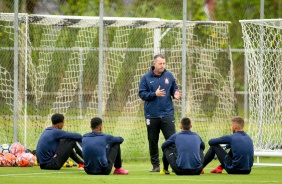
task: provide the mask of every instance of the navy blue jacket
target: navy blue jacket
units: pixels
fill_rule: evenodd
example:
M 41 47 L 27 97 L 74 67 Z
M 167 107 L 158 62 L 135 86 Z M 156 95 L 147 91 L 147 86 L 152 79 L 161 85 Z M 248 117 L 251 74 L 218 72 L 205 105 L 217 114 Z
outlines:
M 232 152 L 233 155 L 232 160 L 232 167 L 238 170 L 251 170 L 252 165 L 253 167 L 254 147 L 253 142 L 249 135 L 248 135 L 243 131 L 239 131 L 229 135 L 223 136 L 219 138 L 215 138 L 208 141 L 209 145 L 212 146 L 222 144 L 227 144 L 230 148 Z
M 117 143 L 121 143 L 125 140 L 121 137 L 117 137 L 107 134 L 100 133 L 96 132 L 92 132 L 84 135 L 83 134 L 82 141 L 82 153 L 84 161 L 84 170 L 88 173 L 94 174 L 98 174 L 102 172 L 104 168 L 107 168 L 108 166 L 107 152 L 110 144 Z
M 51 127 L 47 127 L 43 132 L 37 144 L 36 150 L 36 154 L 37 160 L 39 163 L 40 164 L 46 164 L 50 162 L 54 156 L 56 152 L 60 139 L 71 139 L 79 141 L 81 141 L 82 137 L 79 133 L 75 133 L 67 132 L 63 130 Z
M 164 70 L 164 72 L 159 76 L 155 75 L 153 71 L 154 70 L 154 66 L 152 66 L 149 72 L 142 77 L 141 80 L 139 87 L 139 97 L 143 100 L 145 101 L 144 108 L 145 119 L 146 118 L 160 118 L 164 117 L 173 116 L 174 114 L 174 109 L 172 99 L 176 90 L 179 88 L 176 84 L 175 79 L 171 72 Z M 160 85 L 160 89 L 165 89 L 166 93 L 166 96 L 162 97 L 157 97 L 155 93 L 155 92 Z
M 169 139 L 162 144 L 162 148 L 163 150 L 173 144 L 176 146 L 178 154 L 176 162 L 179 168 L 184 169 L 194 169 L 201 168 L 202 166 L 202 161 L 200 155 L 200 149 L 204 150 L 205 148 L 205 144 L 202 140 L 200 136 L 196 133 L 189 130 L 185 130 L 172 135 Z

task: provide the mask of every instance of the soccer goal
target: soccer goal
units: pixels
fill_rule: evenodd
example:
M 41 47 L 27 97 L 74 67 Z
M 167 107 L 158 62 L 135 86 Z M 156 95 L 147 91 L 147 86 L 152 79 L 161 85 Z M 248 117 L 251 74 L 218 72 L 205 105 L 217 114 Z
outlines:
M 104 124 L 104 132 L 124 137 L 125 141 L 122 145 L 124 159 L 149 159 L 148 143 L 142 101 L 138 95 L 138 88 L 141 77 L 148 72 L 153 60 L 154 54 L 163 53 L 166 58 L 167 69 L 173 73 L 182 93 L 186 93 L 186 99 L 179 101 L 174 101 L 175 105 L 176 128 L 178 129 L 181 116 L 181 105 L 185 102 L 187 107 L 185 116 L 190 117 L 193 122 L 193 130 L 199 133 L 206 142 L 212 137 L 230 133 L 230 120 L 235 113 L 234 80 L 229 40 L 228 26 L 231 22 L 198 22 L 188 21 L 186 30 L 187 56 L 186 72 L 187 82 L 186 91 L 182 91 L 182 20 L 166 20 L 155 18 L 127 18 L 103 17 L 103 68 L 102 83 L 99 82 L 99 17 L 56 16 L 19 14 L 19 78 L 14 80 L 13 55 L 14 30 L 13 26 L 14 14 L 0 13 L 0 74 L 1 78 L 0 89 L 0 107 L 1 111 L 0 136 L 0 142 L 8 143 L 13 141 L 13 93 L 15 81 L 19 84 L 19 97 L 17 102 L 19 111 L 18 132 L 18 141 L 31 149 L 35 149 L 39 136 L 43 129 L 51 124 L 50 119 L 51 115 L 57 112 L 66 115 L 64 130 L 77 132 L 84 134 L 90 131 L 90 119 L 98 115 L 98 108 L 102 108 Z M 99 85 L 102 85 L 102 92 L 99 91 Z M 164 140 L 161 134 L 160 145 Z M 101 96 L 102 102 L 98 101 Z
M 282 26 L 282 19 L 265 19 L 263 20 L 241 20 L 240 22 L 242 26 L 246 60 L 248 67 L 247 71 L 248 75 L 248 92 L 249 114 L 249 125 L 248 130 L 254 141 L 255 147 L 255 156 L 278 156 L 282 157 L 282 144 L 281 140 L 282 126 L 282 92 L 281 94 L 282 86 Z M 282 164 L 277 164 L 281 166 Z

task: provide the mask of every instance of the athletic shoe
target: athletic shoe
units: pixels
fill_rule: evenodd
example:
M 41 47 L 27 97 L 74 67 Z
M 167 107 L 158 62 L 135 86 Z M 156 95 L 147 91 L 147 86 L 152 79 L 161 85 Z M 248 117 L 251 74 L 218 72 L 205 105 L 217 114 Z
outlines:
M 163 175 L 167 174 L 166 175 L 170 174 L 171 173 L 167 170 L 163 169 L 161 171 L 160 169 L 160 174 Z
M 118 174 L 125 175 L 129 174 L 129 171 L 127 170 L 122 169 L 124 168 L 116 168 L 113 173 L 114 174 Z
M 201 174 L 204 174 L 204 169 L 202 169 Z
M 78 169 L 84 169 L 84 164 L 79 163 L 78 165 Z
M 223 169 L 220 165 L 218 166 L 209 172 L 212 173 L 221 174 Z
M 153 166 L 153 169 L 149 171 L 152 172 L 160 172 L 160 170 L 159 166 Z

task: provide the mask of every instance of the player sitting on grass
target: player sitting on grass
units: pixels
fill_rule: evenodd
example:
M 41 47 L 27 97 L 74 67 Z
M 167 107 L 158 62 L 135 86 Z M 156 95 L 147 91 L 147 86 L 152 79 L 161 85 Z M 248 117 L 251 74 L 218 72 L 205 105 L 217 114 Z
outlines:
M 237 116 L 232 119 L 231 124 L 233 134 L 220 137 L 221 138 L 215 138 L 208 141 L 210 147 L 205 155 L 204 160 L 204 167 L 209 163 L 210 163 L 215 156 L 216 155 L 219 160 L 221 165 L 212 170 L 211 169 L 211 173 L 221 173 L 224 168 L 228 174 L 249 174 L 253 165 L 254 148 L 252 139 L 244 131 L 244 120 L 240 117 Z M 231 148 L 228 154 L 225 149 L 220 146 L 220 144 L 226 144 L 227 148 Z
M 92 132 L 83 135 L 82 142 L 82 146 L 84 162 L 84 169 L 87 174 L 106 175 L 110 174 L 113 166 L 115 167 L 114 174 L 128 174 L 129 172 L 123 169 L 122 166 L 120 144 L 125 140 L 121 137 L 117 137 L 107 134 L 102 133 L 102 119 L 98 117 L 94 117 L 96 118 L 92 118 L 90 123 L 91 125 Z
M 79 164 L 79 168 L 83 168 L 83 162 L 76 154 L 73 149 L 75 148 L 79 156 L 82 157 L 82 151 L 79 147 L 81 148 L 77 142 L 81 142 L 82 137 L 80 134 L 76 133 L 67 132 L 62 129 L 64 125 L 64 116 L 58 113 L 51 116 L 52 126 L 45 129 L 42 134 L 37 144 L 36 153 L 37 161 L 41 169 L 56 170 L 60 170 L 65 163 L 69 157 Z
M 174 172 L 178 175 L 197 175 L 201 174 L 203 166 L 202 162 L 204 157 L 203 152 L 205 148 L 205 145 L 200 136 L 190 130 L 192 126 L 189 118 L 182 118 L 180 128 L 181 132 L 172 135 L 168 140 L 163 143 L 162 147 L 165 157 L 163 157 L 163 162 L 164 168 L 160 172 L 160 174 L 170 174 L 168 170 L 168 166 L 170 165 Z

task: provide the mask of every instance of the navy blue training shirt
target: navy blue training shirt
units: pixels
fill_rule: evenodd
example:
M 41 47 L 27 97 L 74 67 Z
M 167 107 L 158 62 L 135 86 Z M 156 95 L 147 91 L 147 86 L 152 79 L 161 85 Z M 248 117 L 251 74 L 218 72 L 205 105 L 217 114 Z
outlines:
M 54 156 L 56 152 L 60 139 L 71 139 L 79 141 L 81 141 L 82 137 L 79 133 L 66 132 L 66 131 L 59 129 L 51 127 L 47 127 L 43 132 L 37 144 L 36 150 L 36 154 L 37 160 L 39 163 L 40 164 L 46 164 L 50 162 Z
M 233 168 L 240 170 L 250 170 L 253 165 L 254 149 L 253 142 L 249 135 L 247 134 L 243 131 L 239 131 L 229 135 L 223 136 L 219 138 L 216 138 L 212 139 L 208 142 L 210 146 L 212 146 L 222 144 L 228 144 L 228 145 L 231 149 L 233 155 L 232 160 L 232 164 Z
M 84 170 L 88 173 L 97 174 L 102 172 L 104 168 L 108 166 L 107 154 L 108 148 L 109 145 L 115 143 L 121 143 L 125 140 L 121 137 L 116 137 L 108 134 L 104 134 L 99 132 L 93 132 L 83 135 L 82 140 L 82 153 L 84 161 Z
M 204 150 L 205 149 L 205 145 L 200 136 L 196 133 L 189 130 L 186 130 L 182 131 L 172 135 L 168 140 L 163 143 L 162 148 L 163 149 L 167 148 L 168 147 L 173 144 L 175 144 L 176 148 L 177 148 L 178 154 L 176 162 L 179 168 L 184 169 L 194 169 L 202 167 L 202 161 L 200 157 L 200 149 Z
M 178 89 L 175 79 L 171 72 L 164 70 L 164 72 L 159 76 L 155 74 L 154 75 L 153 69 L 154 71 L 154 66 L 152 66 L 150 70 L 150 72 L 146 73 L 141 79 L 139 86 L 139 97 L 145 102 L 144 106 L 144 110 L 145 118 L 160 118 L 164 117 L 173 116 L 174 114 L 174 109 L 172 99 L 176 90 Z M 155 92 L 158 88 L 160 85 L 160 89 L 164 89 L 166 91 L 166 95 L 163 97 L 157 97 Z

